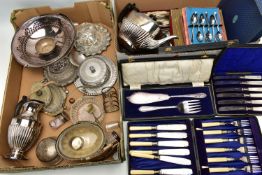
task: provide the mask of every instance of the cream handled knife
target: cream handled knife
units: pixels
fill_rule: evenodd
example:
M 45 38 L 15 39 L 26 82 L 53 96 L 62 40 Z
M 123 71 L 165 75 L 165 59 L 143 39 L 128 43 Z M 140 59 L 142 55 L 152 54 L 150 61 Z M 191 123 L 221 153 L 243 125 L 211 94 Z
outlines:
M 164 125 L 150 126 L 130 126 L 129 129 L 131 131 L 146 130 L 173 130 L 173 131 L 177 130 L 181 131 L 182 130 L 186 130 L 187 128 L 188 127 L 184 124 L 162 124 Z
M 167 175 L 192 175 L 193 173 L 192 169 L 186 168 L 178 168 L 176 169 L 166 169 L 156 170 L 158 171 L 154 170 L 131 170 L 130 173 L 132 175 L 150 175 L 154 174 Z
M 132 141 L 128 144 L 130 144 L 130 146 L 158 146 L 173 147 L 188 147 L 189 145 L 188 141 L 182 140 L 178 140 L 180 141 L 166 141 L 150 142 L 140 142 Z
M 150 137 L 165 138 L 176 138 L 180 139 L 187 138 L 187 133 L 183 132 L 160 132 L 158 133 L 154 133 L 138 134 L 129 134 L 129 138 L 146 138 Z
M 168 155 L 172 156 L 170 155 L 179 156 L 185 156 L 190 155 L 190 153 L 189 149 L 186 149 L 182 148 L 180 149 L 168 149 L 152 150 L 131 150 L 130 153 L 140 153 L 145 154 L 160 155 Z
M 191 161 L 190 159 L 178 157 L 166 156 L 153 155 L 140 153 L 132 152 L 130 152 L 130 155 L 134 157 L 144 158 L 149 159 L 156 159 L 162 161 L 176 164 L 181 165 L 191 165 Z

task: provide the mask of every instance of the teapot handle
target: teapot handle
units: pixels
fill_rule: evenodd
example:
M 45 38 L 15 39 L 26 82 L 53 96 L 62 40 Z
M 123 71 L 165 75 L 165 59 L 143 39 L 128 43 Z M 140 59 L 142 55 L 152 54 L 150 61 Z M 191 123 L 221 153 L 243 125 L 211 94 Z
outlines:
M 124 17 L 126 16 L 133 10 L 139 11 L 136 7 L 135 3 L 131 4 L 132 3 L 128 3 L 120 13 L 118 16 L 118 21 L 117 19 L 118 23 L 121 23 Z
M 29 100 L 27 96 L 23 96 L 21 100 L 17 103 L 15 110 L 14 117 L 18 116 L 19 115 L 22 108 L 25 103 L 29 101 L 27 100 Z

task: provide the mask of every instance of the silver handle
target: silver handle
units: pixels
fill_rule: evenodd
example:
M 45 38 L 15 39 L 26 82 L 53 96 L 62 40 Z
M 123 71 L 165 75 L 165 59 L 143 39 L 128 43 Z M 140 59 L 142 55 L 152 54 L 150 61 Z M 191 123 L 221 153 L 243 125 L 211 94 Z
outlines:
M 142 112 L 147 112 L 163 109 L 168 109 L 177 108 L 177 106 L 165 106 L 161 107 L 155 106 L 141 106 L 140 108 L 139 106 L 139 111 Z
M 207 94 L 205 93 L 196 93 L 194 94 L 190 94 L 180 95 L 176 95 L 170 96 L 171 98 L 178 97 L 194 98 L 200 99 L 208 97 L 207 96 Z

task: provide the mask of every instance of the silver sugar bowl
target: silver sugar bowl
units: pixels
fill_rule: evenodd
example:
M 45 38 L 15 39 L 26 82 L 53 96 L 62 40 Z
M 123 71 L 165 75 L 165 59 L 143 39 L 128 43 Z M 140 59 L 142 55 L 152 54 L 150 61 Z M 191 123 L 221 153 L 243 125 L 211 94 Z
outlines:
M 39 121 L 38 120 L 38 114 L 40 110 L 44 107 L 44 103 L 36 100 L 30 100 L 26 97 L 24 96 L 22 100 L 17 104 L 15 114 L 8 128 L 8 142 L 9 146 L 11 149 L 11 153 L 4 157 L 6 158 L 14 160 L 24 160 L 26 159 L 24 155 L 25 152 L 30 149 L 37 139 L 40 133 L 41 129 L 41 125 Z

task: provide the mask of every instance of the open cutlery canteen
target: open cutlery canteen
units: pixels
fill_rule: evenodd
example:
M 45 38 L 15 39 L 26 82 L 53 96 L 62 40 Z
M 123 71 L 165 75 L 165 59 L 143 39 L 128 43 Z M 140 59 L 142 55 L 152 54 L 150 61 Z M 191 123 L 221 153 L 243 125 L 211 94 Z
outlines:
M 261 156 L 259 151 L 262 147 L 262 145 L 257 145 L 257 142 L 262 134 L 255 132 L 257 125 L 255 117 L 242 117 L 238 118 L 230 117 L 219 117 L 212 119 L 197 119 L 189 120 L 185 119 L 179 120 L 157 121 L 149 121 L 131 122 L 128 124 L 129 132 L 129 155 L 131 162 L 129 172 L 131 174 L 161 174 L 160 170 L 167 169 L 166 174 L 176 174 L 175 169 L 184 168 L 192 171 L 189 172 L 185 171 L 186 175 L 188 173 L 197 174 L 196 172 L 195 161 L 199 161 L 200 165 L 199 171 L 207 173 L 211 175 L 218 173 L 232 173 L 236 174 L 240 171 L 250 173 L 260 173 L 261 161 Z M 187 126 L 179 130 L 167 130 L 171 127 L 166 127 L 166 130 L 160 132 L 156 129 L 152 130 L 131 130 L 132 127 L 142 127 L 169 126 L 182 126 L 180 125 Z M 181 137 L 177 136 L 171 137 L 157 137 L 157 134 L 162 132 L 165 134 L 169 133 L 176 134 L 187 133 L 186 137 Z M 199 158 L 194 158 L 194 153 Z M 143 137 L 139 137 L 141 133 Z

